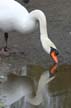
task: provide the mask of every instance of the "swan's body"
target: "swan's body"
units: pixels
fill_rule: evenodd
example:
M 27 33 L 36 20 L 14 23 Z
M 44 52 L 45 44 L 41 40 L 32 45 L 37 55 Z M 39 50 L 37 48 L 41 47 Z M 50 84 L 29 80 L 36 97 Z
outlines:
M 21 5 L 17 2 L 12 0 L 8 1 L 10 0 L 6 0 L 6 3 L 5 1 L 4 3 L 5 0 L 3 0 L 2 2 L 1 0 L 0 7 L 0 30 L 6 32 L 14 31 L 18 31 L 23 33 L 27 32 L 26 33 L 34 28 L 34 24 L 35 24 L 33 20 L 31 19 L 29 14 L 27 10 Z
M 28 33 L 35 30 L 36 29 L 38 24 L 39 24 L 40 30 L 40 39 L 43 47 L 46 52 L 50 54 L 51 50 L 51 47 L 56 50 L 56 47 L 53 43 L 48 37 L 47 30 L 47 26 L 46 17 L 42 11 L 40 10 L 35 10 L 29 13 L 22 5 L 17 2 L 13 0 L 4 0 L 0 1 L 0 30 L 4 32 L 17 31 L 23 33 Z M 59 61 L 54 61 L 57 62 Z

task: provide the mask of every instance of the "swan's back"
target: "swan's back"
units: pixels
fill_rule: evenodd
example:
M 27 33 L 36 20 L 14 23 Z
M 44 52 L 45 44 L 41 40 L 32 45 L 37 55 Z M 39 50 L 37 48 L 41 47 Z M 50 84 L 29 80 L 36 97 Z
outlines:
M 24 14 L 24 16 L 28 14 L 28 12 L 26 8 L 19 3 L 13 0 L 4 0 L 0 1 L 0 16 L 7 14 L 9 17 L 9 14 L 14 16 L 16 16 L 18 13 L 19 16 L 23 14 Z M 6 18 L 8 16 L 3 17 Z M 11 14 L 10 13 L 11 11 Z
M 0 3 L 0 30 L 7 31 L 8 29 L 8 32 L 10 28 L 11 30 L 14 29 L 16 22 L 18 23 L 18 22 L 22 20 L 25 21 L 26 19 L 27 17 L 28 19 L 27 15 L 29 15 L 27 10 L 25 9 L 27 8 L 25 8 L 20 4 L 17 2 L 13 0 L 1 0 Z

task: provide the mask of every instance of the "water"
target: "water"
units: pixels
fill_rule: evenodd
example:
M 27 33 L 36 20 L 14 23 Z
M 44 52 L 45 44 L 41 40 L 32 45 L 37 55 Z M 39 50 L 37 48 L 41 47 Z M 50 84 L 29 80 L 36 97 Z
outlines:
M 60 66 L 54 65 L 47 68 L 45 68 L 39 65 L 25 65 L 21 66 L 20 72 L 17 73 L 17 69 L 16 72 L 12 70 L 11 64 L 4 63 L 0 64 L 1 69 L 0 74 L 2 80 L 0 80 L 0 108 L 4 108 L 2 107 L 9 108 L 71 108 L 71 65 L 58 65 Z M 5 69 L 6 67 L 6 71 Z M 1 72 L 3 71 L 3 73 Z M 2 69 L 3 67 L 3 70 Z

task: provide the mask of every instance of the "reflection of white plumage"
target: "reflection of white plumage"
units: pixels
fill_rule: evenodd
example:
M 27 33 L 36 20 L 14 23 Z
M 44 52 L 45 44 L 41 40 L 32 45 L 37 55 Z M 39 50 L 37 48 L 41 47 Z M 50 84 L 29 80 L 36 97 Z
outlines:
M 2 100 L 4 106 L 9 106 L 21 99 L 22 97 L 26 97 L 27 102 L 29 102 L 29 104 L 35 105 L 39 105 L 43 100 L 42 93 L 45 86 L 47 84 L 52 80 L 54 79 L 54 77 L 50 78 L 49 77 L 48 72 L 44 72 L 46 73 L 42 74 L 39 80 L 38 87 L 36 92 L 36 96 L 34 97 L 30 97 L 32 96 L 33 88 L 34 85 L 32 84 L 34 84 L 32 80 L 26 76 L 27 77 L 22 76 L 24 77 L 21 77 L 14 75 L 9 76 L 9 79 L 5 82 L 3 82 L 0 86 L 0 100 Z
M 13 76 L 11 75 L 13 77 L 8 76 L 11 77 L 5 82 L 0 85 L 0 100 L 1 102 L 1 99 L 4 104 L 4 106 L 10 106 L 11 105 L 22 98 L 22 97 L 31 95 L 32 94 L 33 86 L 32 88 L 33 83 L 31 79 L 26 77 L 18 77 L 14 75 Z
M 39 80 L 37 89 L 36 94 L 36 96 L 32 98 L 29 98 L 29 103 L 33 104 L 34 105 L 39 105 L 42 101 L 43 103 L 43 91 L 46 85 L 47 84 L 55 78 L 55 76 L 54 76 L 50 78 L 49 77 L 49 71 L 44 72 L 42 75 L 41 75 Z
M 0 3 L 0 30 L 6 33 L 5 35 L 8 37 L 7 31 L 8 32 L 13 31 L 17 31 L 23 33 L 28 33 L 34 31 L 37 27 L 39 24 L 40 32 L 40 39 L 43 47 L 45 51 L 49 54 L 50 54 L 51 50 L 51 48 L 55 49 L 56 52 L 56 47 L 52 41 L 48 38 L 47 29 L 46 17 L 42 11 L 40 10 L 36 10 L 32 11 L 29 13 L 22 5 L 17 2 L 13 0 L 1 0 Z M 7 45 L 6 46 L 7 48 Z

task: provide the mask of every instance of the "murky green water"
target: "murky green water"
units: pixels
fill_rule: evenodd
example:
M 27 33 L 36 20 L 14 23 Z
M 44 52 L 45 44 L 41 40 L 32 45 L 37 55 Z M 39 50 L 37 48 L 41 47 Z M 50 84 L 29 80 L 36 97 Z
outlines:
M 21 67 L 17 67 L 20 65 L 15 66 L 14 62 L 10 63 L 12 62 L 9 61 L 10 64 L 7 64 L 7 62 L 1 61 L 0 64 L 0 108 L 5 108 L 3 107 L 10 108 L 71 108 L 71 65 L 65 65 L 67 64 L 61 65 L 58 66 L 58 67 L 54 65 L 49 67 L 45 68 L 39 65 L 22 65 Z M 49 76 L 53 75 L 52 76 L 52 77 Z M 54 68 L 55 66 L 55 70 Z M 54 69 L 54 73 L 53 71 Z M 49 84 L 48 82 L 49 80 Z M 54 79 L 51 79 L 52 78 Z

